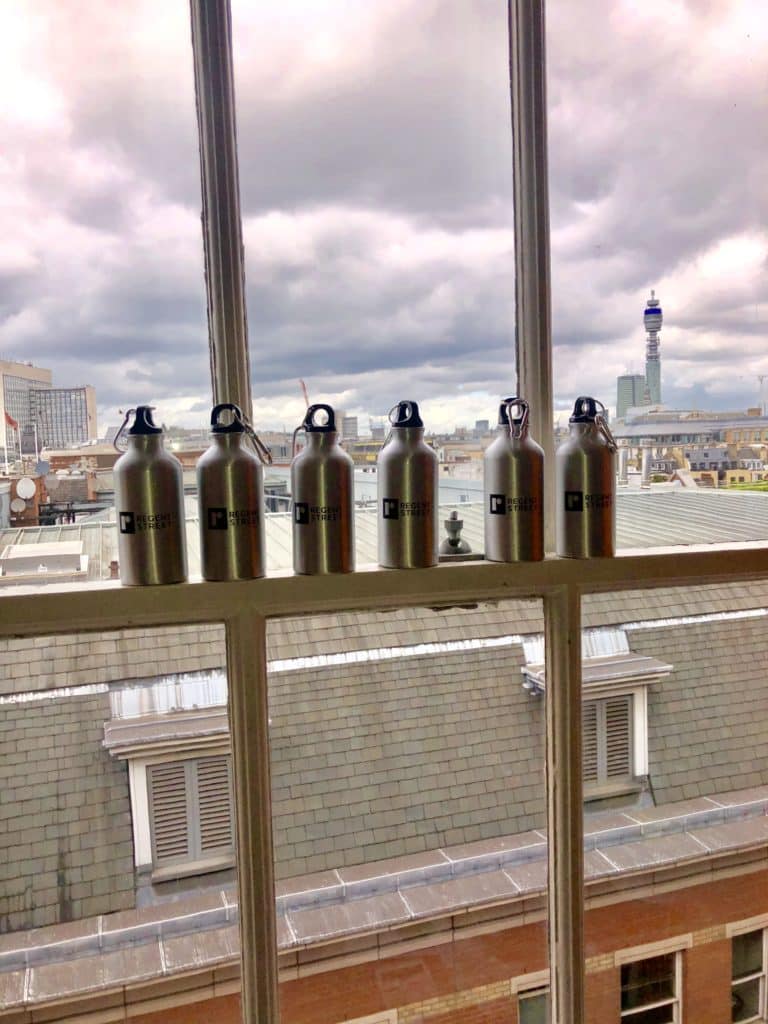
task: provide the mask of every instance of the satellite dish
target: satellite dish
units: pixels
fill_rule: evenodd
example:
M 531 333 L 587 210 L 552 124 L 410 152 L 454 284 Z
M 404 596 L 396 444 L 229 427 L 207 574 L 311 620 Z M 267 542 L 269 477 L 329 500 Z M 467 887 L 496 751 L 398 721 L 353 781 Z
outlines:
M 16 488 L 17 495 L 21 498 L 30 499 L 34 497 L 36 489 L 34 481 L 27 477 L 23 477 L 18 480 Z
M 53 475 L 48 475 L 45 479 L 45 483 L 46 489 L 50 492 L 54 491 L 60 486 L 60 481 L 58 477 Z
M 11 500 L 10 507 L 11 511 L 15 513 L 19 513 L 26 510 L 26 502 L 22 498 L 16 497 Z

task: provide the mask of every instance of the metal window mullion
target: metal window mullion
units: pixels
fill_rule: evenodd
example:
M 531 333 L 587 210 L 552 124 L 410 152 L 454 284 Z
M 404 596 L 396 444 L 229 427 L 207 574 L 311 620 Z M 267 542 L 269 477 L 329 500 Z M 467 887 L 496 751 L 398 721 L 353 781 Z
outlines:
M 545 549 L 552 552 L 555 547 L 554 512 L 554 417 L 552 371 L 548 173 L 546 85 L 545 0 L 509 0 L 508 15 L 513 166 L 515 281 L 515 327 L 518 392 L 530 402 L 531 432 L 545 451 Z
M 567 585 L 544 597 L 547 687 L 546 692 L 546 757 L 548 848 L 548 925 L 552 1024 L 582 1024 L 584 1017 L 583 860 L 583 790 L 582 767 L 581 604 L 579 587 Z
M 279 1024 L 275 904 L 274 890 L 268 711 L 266 638 L 266 620 L 247 609 L 226 621 L 227 671 L 229 690 L 229 717 L 234 785 L 242 981 L 242 1012 L 244 1024 Z
M 250 418 L 252 409 L 244 276 L 244 266 L 236 128 L 230 0 L 190 0 L 190 8 L 201 171 L 202 215 L 213 402 L 235 402 Z

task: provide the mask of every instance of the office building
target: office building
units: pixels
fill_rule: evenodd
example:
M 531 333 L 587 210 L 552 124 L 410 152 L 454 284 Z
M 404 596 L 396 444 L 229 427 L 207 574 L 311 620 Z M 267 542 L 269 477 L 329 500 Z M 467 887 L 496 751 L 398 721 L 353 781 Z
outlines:
M 18 458 L 20 445 L 20 435 L 30 424 L 29 410 L 30 402 L 30 390 L 35 389 L 42 391 L 50 388 L 52 384 L 52 374 L 50 370 L 34 366 L 31 363 L 0 359 L 0 425 L 2 429 L 0 436 L 0 448 L 4 449 L 3 455 L 10 459 Z
M 29 392 L 29 418 L 33 429 L 37 430 L 37 442 L 40 447 L 60 448 L 97 438 L 97 425 L 95 389 L 89 385 L 70 388 L 32 388 Z
M 623 420 L 629 408 L 640 406 L 643 402 L 646 383 L 645 377 L 641 374 L 626 374 L 617 378 L 617 390 L 616 417 Z

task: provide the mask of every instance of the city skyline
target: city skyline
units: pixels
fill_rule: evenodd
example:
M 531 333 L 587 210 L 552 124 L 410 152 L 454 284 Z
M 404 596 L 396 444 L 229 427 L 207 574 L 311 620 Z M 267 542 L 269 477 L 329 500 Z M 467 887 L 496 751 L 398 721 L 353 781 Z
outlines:
M 499 398 L 514 391 L 511 155 L 504 4 L 408 3 L 362 7 L 339 1 L 273 9 L 239 2 L 233 8 L 248 307 L 254 384 L 254 420 L 261 429 L 297 425 L 305 408 L 297 377 L 305 378 L 312 400 L 325 400 L 365 422 L 406 395 L 419 401 L 435 431 L 494 417 Z M 758 373 L 768 373 L 765 341 L 766 155 L 759 129 L 766 32 L 757 4 L 591 4 L 575 10 L 555 1 L 548 6 L 553 308 L 556 407 L 564 416 L 577 393 L 590 392 L 612 407 L 616 378 L 642 359 L 645 338 L 636 313 L 653 286 L 667 313 L 663 337 L 664 403 L 672 408 L 739 409 L 758 404 Z M 0 352 L 53 368 L 64 386 L 90 380 L 98 390 L 100 422 L 115 422 L 118 408 L 149 401 L 169 424 L 204 425 L 210 404 L 195 121 L 187 4 L 115 9 L 75 4 L 77 16 L 41 2 L 33 20 L 24 5 L 10 3 L 2 51 L 9 103 L 1 115 L 10 158 L 2 167 L 7 226 L 0 265 Z

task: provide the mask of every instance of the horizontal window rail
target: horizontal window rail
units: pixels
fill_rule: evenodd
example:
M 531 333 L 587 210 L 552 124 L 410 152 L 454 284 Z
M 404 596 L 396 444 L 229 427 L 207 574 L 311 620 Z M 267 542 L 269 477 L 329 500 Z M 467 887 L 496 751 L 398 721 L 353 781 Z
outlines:
M 167 586 L 129 588 L 113 581 L 85 584 L 51 584 L 9 588 L 0 595 L 0 636 L 19 636 L 231 620 L 246 610 L 267 618 L 361 609 L 451 605 L 474 601 L 542 597 L 561 587 L 576 587 L 581 594 L 768 578 L 768 545 L 747 542 L 740 545 L 660 549 L 648 552 L 626 552 L 612 559 L 577 560 L 550 558 L 538 563 L 501 564 L 481 561 L 445 564 L 430 569 L 386 570 L 371 566 L 349 575 L 295 576 L 286 571 L 259 580 L 219 583 L 201 581 Z

